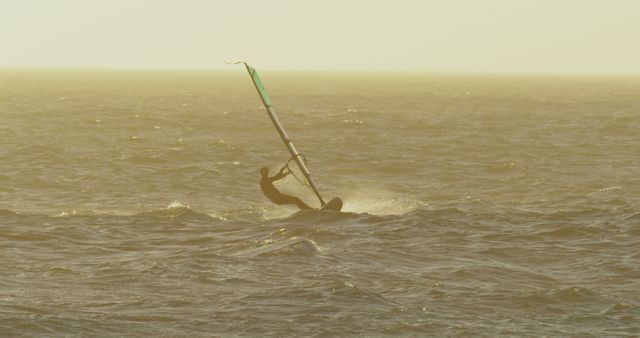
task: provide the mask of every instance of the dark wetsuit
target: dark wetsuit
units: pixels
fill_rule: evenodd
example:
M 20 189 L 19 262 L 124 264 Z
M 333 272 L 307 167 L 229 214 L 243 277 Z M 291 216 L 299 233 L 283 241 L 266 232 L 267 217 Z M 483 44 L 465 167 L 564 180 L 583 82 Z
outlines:
M 281 193 L 272 183 L 282 178 L 287 175 L 281 172 L 272 177 L 262 177 L 260 181 L 260 185 L 261 189 L 266 197 L 276 204 L 280 205 L 287 204 L 295 204 L 300 210 L 307 209 L 312 209 L 308 205 L 301 200 L 299 198 Z

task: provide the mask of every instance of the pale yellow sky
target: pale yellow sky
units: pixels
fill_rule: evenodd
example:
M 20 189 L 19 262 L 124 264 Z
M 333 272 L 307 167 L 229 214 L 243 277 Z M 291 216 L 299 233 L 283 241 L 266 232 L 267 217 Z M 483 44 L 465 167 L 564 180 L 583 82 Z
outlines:
M 544 73 L 603 73 L 640 74 L 640 0 L 324 0 L 320 1 L 286 0 L 253 1 L 245 0 L 102 0 L 0 0 L 0 67 L 164 68 L 198 68 L 207 69 L 228 68 L 221 61 L 243 59 L 262 69 L 375 70 L 454 72 Z

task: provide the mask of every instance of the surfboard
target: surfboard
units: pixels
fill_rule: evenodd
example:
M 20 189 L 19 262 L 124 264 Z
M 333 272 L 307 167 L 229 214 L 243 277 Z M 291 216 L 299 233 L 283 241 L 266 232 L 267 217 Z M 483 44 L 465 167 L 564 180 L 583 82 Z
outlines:
M 343 205 L 343 201 L 338 197 L 335 197 L 329 201 L 319 209 L 317 210 L 324 211 L 328 211 L 326 210 L 335 211 L 340 211 Z

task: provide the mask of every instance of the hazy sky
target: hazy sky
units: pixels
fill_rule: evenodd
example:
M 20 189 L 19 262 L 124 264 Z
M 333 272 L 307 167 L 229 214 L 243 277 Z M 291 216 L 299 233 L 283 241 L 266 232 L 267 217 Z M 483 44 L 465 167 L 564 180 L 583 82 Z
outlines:
M 262 69 L 406 70 L 446 72 L 590 73 L 640 73 L 640 0 L 329 0 L 315 1 L 293 0 L 208 0 L 0 0 L 0 67 L 177 68 L 224 68 L 223 60 L 243 59 Z

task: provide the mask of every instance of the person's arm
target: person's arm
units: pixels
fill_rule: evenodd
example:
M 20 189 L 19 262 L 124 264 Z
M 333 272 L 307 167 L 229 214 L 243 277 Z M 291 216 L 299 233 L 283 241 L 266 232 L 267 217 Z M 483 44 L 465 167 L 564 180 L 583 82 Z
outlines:
M 283 178 L 287 175 L 289 174 L 289 172 L 285 173 L 284 171 L 286 167 L 286 166 L 282 168 L 281 169 L 276 175 L 272 177 L 272 181 L 274 181 L 279 180 Z

